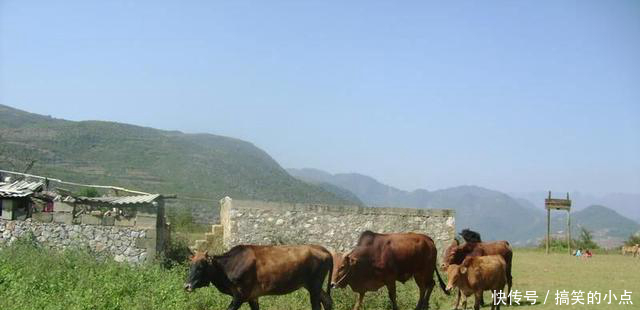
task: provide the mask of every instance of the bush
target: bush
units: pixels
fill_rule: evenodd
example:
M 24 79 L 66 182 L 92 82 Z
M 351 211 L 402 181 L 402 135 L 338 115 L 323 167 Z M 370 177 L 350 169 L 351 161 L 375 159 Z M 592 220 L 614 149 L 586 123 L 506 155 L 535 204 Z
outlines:
M 551 237 L 549 246 L 551 250 L 567 250 L 567 239 L 563 237 Z M 546 248 L 546 238 L 545 238 L 540 241 L 539 246 L 541 248 Z M 575 249 L 576 245 L 575 240 L 571 240 L 571 247 Z
M 572 249 L 600 249 L 599 245 L 593 241 L 593 237 L 591 232 L 585 227 L 580 227 L 580 233 L 578 239 L 571 239 L 571 245 Z M 551 237 L 550 242 L 550 250 L 567 250 L 567 239 L 564 237 Z M 539 246 L 541 248 L 546 248 L 546 237 L 540 241 Z
M 187 263 L 192 253 L 189 248 L 189 244 L 188 240 L 184 237 L 176 234 L 172 234 L 170 241 L 165 251 L 164 256 L 159 259 L 159 260 L 165 268 L 170 268 L 174 267 L 178 265 L 183 265 Z
M 588 249 L 598 249 L 599 245 L 593 241 L 593 237 L 591 232 L 586 228 L 584 227 L 580 227 L 580 234 L 578 239 L 574 241 L 575 244 L 577 248 Z
M 93 188 L 84 188 L 77 193 L 78 196 L 85 197 L 99 197 L 100 195 L 97 189 Z
M 627 241 L 625 241 L 625 245 L 628 246 L 633 246 L 637 244 L 640 244 L 640 233 L 636 233 L 636 234 L 631 235 Z

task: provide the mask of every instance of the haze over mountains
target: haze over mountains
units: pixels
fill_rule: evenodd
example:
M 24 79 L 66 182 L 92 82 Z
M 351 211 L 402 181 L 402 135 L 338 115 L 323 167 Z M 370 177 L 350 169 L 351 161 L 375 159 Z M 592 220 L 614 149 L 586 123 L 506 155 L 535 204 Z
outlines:
M 0 168 L 11 169 L 24 164 L 25 159 L 35 159 L 32 173 L 70 181 L 115 185 L 144 191 L 176 194 L 180 197 L 201 197 L 214 213 L 219 199 L 227 195 L 235 198 L 273 201 L 406 207 L 455 209 L 458 229 L 469 227 L 482 232 L 485 239 L 506 239 L 517 245 L 534 244 L 544 233 L 544 213 L 538 201 L 529 201 L 527 196 L 514 197 L 500 192 L 476 186 L 462 186 L 432 191 L 422 189 L 409 192 L 383 184 L 373 178 L 359 174 L 331 174 L 315 169 L 289 169 L 288 173 L 268 154 L 250 143 L 237 139 L 209 134 L 188 134 L 106 121 L 69 121 L 31 113 L 0 105 Z M 617 242 L 640 229 L 638 224 L 605 207 L 590 207 L 573 213 L 574 229 L 581 225 L 593 230 L 601 240 Z M 637 206 L 629 196 L 611 195 L 602 204 L 608 207 L 612 206 L 632 215 Z M 562 215 L 554 216 L 554 231 L 563 230 Z M 574 196 L 577 202 L 590 200 Z M 543 199 L 547 193 L 531 197 Z M 187 202 L 177 206 L 188 206 Z
M 36 161 L 31 173 L 57 178 L 69 181 L 116 185 L 144 191 L 174 194 L 184 197 L 189 196 L 208 199 L 210 204 L 216 206 L 218 200 L 227 195 L 235 198 L 268 200 L 273 201 L 338 203 L 356 204 L 360 203 L 345 194 L 340 197 L 320 187 L 306 183 L 292 177 L 274 160 L 265 152 L 248 142 L 232 138 L 209 134 L 188 134 L 105 121 L 69 121 L 31 113 L 0 105 L 0 167 L 11 170 L 13 164 L 20 165 L 27 157 Z
M 447 189 L 432 191 L 421 189 L 410 192 L 398 189 L 381 183 L 371 177 L 355 173 L 346 173 L 332 174 L 316 169 L 286 169 L 290 174 L 313 184 L 332 184 L 352 192 L 364 203 L 371 206 L 409 207 L 418 208 L 447 208 L 456 210 L 456 226 L 459 230 L 468 227 L 481 232 L 486 240 L 499 239 L 506 239 L 517 245 L 535 244 L 546 230 L 545 213 L 542 206 L 523 198 L 515 198 L 503 193 L 475 186 L 461 186 Z M 639 224 L 604 206 L 590 206 L 572 213 L 573 230 L 576 235 L 580 227 L 583 226 L 594 232 L 596 239 L 604 245 L 617 245 L 631 234 L 640 230 Z M 564 222 L 565 214 L 553 213 L 552 230 L 558 232 L 565 229 Z M 546 194 L 542 193 L 541 199 L 543 200 Z
M 637 222 L 640 222 L 640 194 L 628 193 L 611 193 L 599 196 L 574 191 L 569 193 L 572 203 L 572 208 L 575 210 L 581 210 L 593 205 L 600 205 L 605 206 Z M 535 192 L 514 193 L 510 193 L 511 196 L 527 200 L 533 203 L 536 208 L 542 209 L 544 205 L 544 199 L 547 195 L 547 192 L 541 191 L 533 191 Z M 562 193 L 554 193 L 554 196 L 558 194 L 564 194 Z

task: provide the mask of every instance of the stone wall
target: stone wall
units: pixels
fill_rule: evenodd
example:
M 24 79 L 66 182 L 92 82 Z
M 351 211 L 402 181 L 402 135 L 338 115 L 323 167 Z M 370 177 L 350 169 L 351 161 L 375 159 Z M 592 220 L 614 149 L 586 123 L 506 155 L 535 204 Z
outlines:
M 125 227 L 79 224 L 45 223 L 29 220 L 8 220 L 0 219 L 0 246 L 9 244 L 31 232 L 39 244 L 58 249 L 74 248 L 87 248 L 96 254 L 112 257 L 117 261 L 135 263 L 140 263 L 148 260 L 155 256 L 156 250 L 155 246 L 156 242 L 155 229 L 148 229 L 137 227 Z
M 269 202 L 233 200 L 227 197 L 221 200 L 220 220 L 223 227 L 223 243 L 226 248 L 239 244 L 303 244 L 307 243 L 323 245 L 329 249 L 344 252 L 348 251 L 354 247 L 361 232 L 368 230 L 379 232 L 417 232 L 426 234 L 435 241 L 439 256 L 455 235 L 455 215 L 453 210 L 430 209 L 380 208 L 352 206 L 337 206 L 310 204 L 273 203 Z

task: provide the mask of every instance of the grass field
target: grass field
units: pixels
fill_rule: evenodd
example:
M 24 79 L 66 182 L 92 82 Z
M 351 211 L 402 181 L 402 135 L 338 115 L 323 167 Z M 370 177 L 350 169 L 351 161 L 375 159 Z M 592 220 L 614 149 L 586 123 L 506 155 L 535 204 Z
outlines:
M 0 309 L 225 309 L 231 298 L 220 294 L 213 287 L 200 289 L 190 294 L 183 292 L 182 284 L 186 275 L 186 267 L 178 266 L 168 269 L 156 264 L 148 264 L 137 268 L 113 262 L 98 262 L 89 255 L 80 251 L 55 252 L 25 244 L 17 244 L 0 250 Z M 533 290 L 538 291 L 538 304 L 519 306 L 530 310 L 561 309 L 635 309 L 640 308 L 640 259 L 612 254 L 595 256 L 589 260 L 583 260 L 563 254 L 546 255 L 538 250 L 517 250 L 514 259 L 514 288 L 520 291 Z M 585 292 L 598 291 L 604 294 L 611 290 L 619 297 L 625 290 L 633 292 L 631 296 L 634 305 L 618 305 L 618 300 L 610 304 L 565 306 L 555 306 L 555 290 L 567 290 L 570 298 L 572 290 L 581 290 Z M 260 299 L 262 309 L 310 309 L 306 291 L 302 290 L 293 294 L 276 297 L 264 297 Z M 417 294 L 413 281 L 399 286 L 398 299 L 401 309 L 413 309 L 417 300 Z M 365 300 L 365 309 L 390 309 L 386 292 L 383 288 L 380 292 L 368 294 Z M 353 293 L 348 289 L 331 291 L 337 309 L 351 309 L 354 301 Z M 451 309 L 452 298 L 444 296 L 441 290 L 437 289 L 431 299 L 431 309 Z M 547 290 L 551 290 L 546 305 L 541 305 Z M 249 309 L 246 304 L 242 309 Z

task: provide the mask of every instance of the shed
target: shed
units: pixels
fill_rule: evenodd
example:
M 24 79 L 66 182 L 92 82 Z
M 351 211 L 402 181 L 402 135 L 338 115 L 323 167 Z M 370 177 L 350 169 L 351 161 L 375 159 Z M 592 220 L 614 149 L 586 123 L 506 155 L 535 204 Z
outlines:
M 32 181 L 21 180 L 10 183 L 0 183 L 0 218 L 8 220 L 22 220 L 31 217 L 30 198 L 33 194 L 41 191 L 44 183 L 40 181 Z

